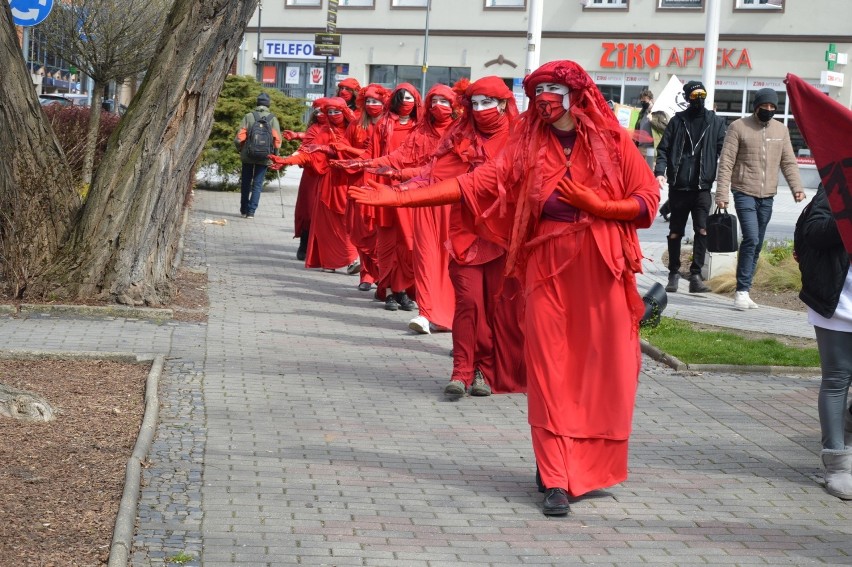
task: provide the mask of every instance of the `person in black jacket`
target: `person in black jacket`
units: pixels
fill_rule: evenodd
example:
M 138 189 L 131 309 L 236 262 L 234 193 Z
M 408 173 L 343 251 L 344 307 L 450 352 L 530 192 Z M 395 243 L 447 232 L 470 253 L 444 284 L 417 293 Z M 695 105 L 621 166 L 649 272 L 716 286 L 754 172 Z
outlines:
M 825 471 L 825 484 L 827 492 L 846 501 L 852 498 L 852 415 L 847 408 L 848 391 L 852 381 L 852 274 L 849 256 L 845 248 L 832 215 L 825 190 L 821 185 L 812 203 L 803 213 L 795 232 L 795 249 L 802 277 L 802 289 L 798 297 L 808 306 L 808 322 L 814 325 L 820 357 L 822 377 L 818 401 L 822 448 L 821 456 Z
M 711 289 L 703 283 L 701 272 L 704 264 L 706 249 L 706 225 L 712 202 L 710 191 L 716 177 L 717 163 L 723 144 L 726 132 L 726 122 L 713 111 L 705 108 L 706 90 L 700 81 L 690 81 L 684 85 L 684 96 L 690 103 L 686 110 L 676 113 L 669 123 L 658 146 L 654 173 L 661 184 L 667 183 L 669 187 L 670 222 L 668 239 L 669 275 L 666 292 L 678 292 L 681 243 L 685 230 L 687 218 L 692 215 L 694 235 L 693 260 L 690 267 L 690 282 L 689 289 L 691 293 L 707 292 Z

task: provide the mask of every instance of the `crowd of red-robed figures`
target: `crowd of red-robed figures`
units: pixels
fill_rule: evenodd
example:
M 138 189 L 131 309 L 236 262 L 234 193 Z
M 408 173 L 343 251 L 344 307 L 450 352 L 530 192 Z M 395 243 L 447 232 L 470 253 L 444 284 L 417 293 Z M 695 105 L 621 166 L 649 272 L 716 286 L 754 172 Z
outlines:
M 302 240 L 297 258 L 305 260 L 305 267 L 327 271 L 343 270 L 359 277 L 358 290 L 373 293 L 388 311 L 405 310 L 414 315 L 408 326 L 416 333 L 453 332 L 453 370 L 449 382 L 461 382 L 471 395 L 525 391 L 526 385 L 519 320 L 522 304 L 517 280 L 504 276 L 505 249 L 477 235 L 472 214 L 459 203 L 411 208 L 376 207 L 361 205 L 347 197 L 347 188 L 379 182 L 403 191 L 464 174 L 498 153 L 508 138 L 508 120 L 518 115 L 512 93 L 501 79 L 489 76 L 472 83 L 464 78 L 452 87 L 438 83 L 423 98 L 415 86 L 403 82 L 391 90 L 375 83 L 362 87 L 352 77 L 339 82 L 337 96 L 315 99 L 305 133 L 284 131 L 285 139 L 301 139 L 301 148 L 289 157 L 270 156 L 273 171 L 289 164 L 303 167 L 295 210 L 294 237 Z M 469 112 L 472 93 L 512 106 L 503 121 L 487 110 L 477 114 L 494 116 L 492 132 L 487 122 L 460 119 Z M 484 133 L 479 144 L 472 144 L 473 137 Z

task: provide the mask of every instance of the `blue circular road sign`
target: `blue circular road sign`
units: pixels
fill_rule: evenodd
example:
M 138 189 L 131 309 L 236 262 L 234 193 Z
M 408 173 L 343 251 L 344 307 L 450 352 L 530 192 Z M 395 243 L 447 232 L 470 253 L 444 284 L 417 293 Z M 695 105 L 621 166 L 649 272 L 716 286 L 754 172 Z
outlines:
M 48 15 L 52 8 L 54 0 L 9 0 L 14 23 L 19 26 L 35 26 L 42 22 Z

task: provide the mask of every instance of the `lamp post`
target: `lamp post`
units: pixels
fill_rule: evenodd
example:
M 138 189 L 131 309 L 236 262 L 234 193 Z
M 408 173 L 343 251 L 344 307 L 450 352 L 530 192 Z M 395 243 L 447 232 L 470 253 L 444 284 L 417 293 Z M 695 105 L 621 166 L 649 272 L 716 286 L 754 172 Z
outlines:
M 257 42 L 256 65 L 256 79 L 259 83 L 262 81 L 261 58 L 262 49 L 261 44 L 261 28 L 262 6 L 262 0 L 258 2 L 258 12 L 257 35 Z
M 422 95 L 425 96 L 426 90 L 426 78 L 428 67 L 428 52 L 429 30 L 429 19 L 431 8 L 431 0 L 427 0 L 424 45 L 422 69 L 421 90 Z
M 704 66 L 702 75 L 702 79 L 707 93 L 707 98 L 705 103 L 708 109 L 713 109 L 715 95 L 716 73 L 716 65 L 718 46 L 719 33 L 720 11 L 719 0 L 707 0 L 707 4 L 704 59 Z

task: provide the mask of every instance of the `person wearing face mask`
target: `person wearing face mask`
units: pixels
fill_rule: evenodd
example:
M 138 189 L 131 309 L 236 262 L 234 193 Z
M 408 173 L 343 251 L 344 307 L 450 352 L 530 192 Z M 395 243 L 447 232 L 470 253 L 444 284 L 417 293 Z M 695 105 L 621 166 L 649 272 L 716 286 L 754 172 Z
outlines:
M 361 88 L 359 83 L 354 77 L 348 77 L 339 82 L 336 96 L 344 100 L 357 119 L 358 115 L 356 103 L 357 96 Z
M 742 237 L 738 252 L 734 306 L 738 310 L 757 309 L 758 305 L 750 298 L 749 293 L 777 192 L 779 167 L 784 176 L 795 201 L 800 202 L 806 198 L 802 185 L 797 163 L 787 127 L 773 118 L 777 110 L 779 96 L 772 88 L 764 88 L 757 91 L 752 105 L 753 113 L 732 123 L 728 128 L 719 160 L 715 202 L 718 207 L 727 208 L 732 193 Z
M 452 325 L 454 306 L 453 290 L 447 273 L 448 253 L 444 246 L 449 224 L 449 206 L 419 208 L 412 211 L 414 287 L 417 291 L 419 314 L 409 322 L 409 328 L 421 334 L 430 334 L 432 330 L 449 330 Z M 412 176 L 431 159 L 432 154 L 445 131 L 453 124 L 459 113 L 454 108 L 456 93 L 447 85 L 437 84 L 430 89 L 425 98 L 425 118 L 421 119 L 400 147 L 387 155 L 372 159 L 358 159 L 333 161 L 331 166 L 353 170 L 368 170 L 393 179 L 406 179 Z M 406 176 L 401 171 L 409 172 Z
M 640 111 L 633 127 L 636 135 L 636 144 L 652 169 L 654 167 L 655 155 L 654 133 L 652 128 L 651 115 L 651 109 L 654 99 L 654 95 L 652 91 L 648 89 L 643 89 L 639 95 Z
M 325 98 L 321 108 L 323 113 L 327 118 L 327 123 L 320 128 L 312 144 L 303 143 L 299 151 L 288 157 L 270 156 L 274 164 L 270 167 L 275 170 L 287 165 L 295 165 L 312 168 L 319 177 L 313 210 L 311 216 L 312 229 L 309 235 L 305 264 L 305 268 L 319 268 L 326 271 L 332 271 L 345 266 L 350 268 L 357 263 L 357 252 L 351 242 L 345 227 L 344 216 L 347 201 L 346 192 L 346 180 L 335 177 L 328 164 L 329 159 L 337 156 L 336 150 L 330 145 L 333 141 L 341 139 L 348 122 L 353 117 L 351 112 L 343 99 L 336 97 Z
M 362 202 L 398 206 L 417 206 L 460 201 L 474 216 L 478 233 L 506 248 L 506 273 L 518 277 L 525 302 L 522 319 L 527 385 L 528 415 L 545 515 L 565 515 L 570 511 L 569 499 L 626 480 L 628 445 L 641 359 L 638 331 L 645 307 L 636 287 L 635 272 L 641 270 L 641 252 L 636 229 L 651 226 L 659 203 L 659 185 L 629 135 L 618 123 L 589 75 L 578 63 L 562 60 L 544 64 L 524 79 L 524 90 L 533 103 L 515 122 L 502 152 L 469 173 L 417 190 L 398 192 L 375 185 L 371 188 L 350 187 L 350 196 Z
M 705 259 L 707 243 L 706 225 L 712 202 L 710 191 L 716 178 L 717 163 L 725 137 L 726 121 L 713 111 L 705 108 L 706 90 L 701 81 L 688 81 L 683 88 L 684 97 L 689 103 L 688 109 L 675 114 L 669 122 L 658 146 L 654 173 L 660 184 L 668 183 L 670 216 L 668 240 L 668 280 L 665 290 L 669 292 L 677 292 L 680 278 L 681 259 L 681 243 L 689 216 L 691 215 L 694 233 L 693 259 L 689 269 L 689 293 L 702 293 L 712 291 L 704 282 L 701 274 Z
M 299 238 L 300 242 L 296 256 L 299 261 L 304 261 L 306 257 L 310 228 L 311 218 L 320 177 L 312 167 L 304 167 L 300 180 L 294 212 L 294 238 Z M 310 145 L 315 144 L 318 136 L 324 125 L 328 123 L 326 115 L 322 112 L 322 108 L 327 99 L 321 98 L 315 100 L 312 104 L 312 112 L 305 132 L 300 132 L 299 138 L 284 138 L 291 139 L 301 139 L 303 144 Z

